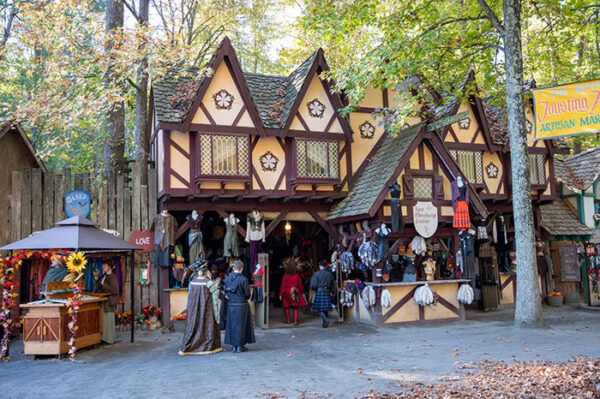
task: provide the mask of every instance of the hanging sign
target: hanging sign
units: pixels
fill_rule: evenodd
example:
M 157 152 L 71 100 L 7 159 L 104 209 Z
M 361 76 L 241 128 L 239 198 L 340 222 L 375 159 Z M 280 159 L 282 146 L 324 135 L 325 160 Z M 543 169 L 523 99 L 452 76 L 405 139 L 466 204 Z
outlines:
M 560 260 L 561 278 L 562 282 L 577 282 L 581 281 L 581 272 L 579 262 L 579 257 L 577 253 L 577 245 L 573 244 L 566 245 L 561 245 L 558 247 Z
M 436 206 L 434 206 L 432 202 L 424 202 L 418 201 L 413 207 L 413 220 L 415 228 L 418 234 L 425 238 L 431 237 L 436 232 L 438 225 L 438 210 Z
M 141 248 L 142 248 L 142 252 L 150 252 L 154 251 L 154 233 L 150 230 L 143 231 L 135 230 L 130 234 L 129 242 Z
M 600 131 L 600 79 L 589 81 L 536 89 L 532 90 L 534 109 L 534 134 L 535 140 L 539 140 L 583 134 L 595 133 Z
M 85 191 L 71 191 L 66 194 L 64 199 L 65 203 L 65 212 L 67 217 L 80 216 L 84 217 L 88 217 L 90 213 L 90 195 Z

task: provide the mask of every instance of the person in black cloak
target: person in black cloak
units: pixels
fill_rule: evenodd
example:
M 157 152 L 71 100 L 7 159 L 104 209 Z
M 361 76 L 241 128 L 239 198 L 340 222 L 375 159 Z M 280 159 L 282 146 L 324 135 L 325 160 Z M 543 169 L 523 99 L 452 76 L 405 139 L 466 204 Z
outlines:
M 241 261 L 235 261 L 233 265 L 233 272 L 224 280 L 225 288 L 228 299 L 228 307 L 226 316 L 225 337 L 224 343 L 232 346 L 235 353 L 244 352 L 248 350 L 244 345 L 248 343 L 254 343 L 255 339 L 250 308 L 248 301 L 251 295 L 249 284 L 247 278 L 242 274 L 244 265 Z
M 182 343 L 179 355 L 183 356 L 190 355 L 200 355 L 213 354 L 222 351 L 219 326 L 216 320 L 214 301 L 217 301 L 218 288 L 209 277 L 208 270 L 206 267 L 201 267 L 197 273 L 190 280 L 188 288 L 187 316 L 185 329 Z

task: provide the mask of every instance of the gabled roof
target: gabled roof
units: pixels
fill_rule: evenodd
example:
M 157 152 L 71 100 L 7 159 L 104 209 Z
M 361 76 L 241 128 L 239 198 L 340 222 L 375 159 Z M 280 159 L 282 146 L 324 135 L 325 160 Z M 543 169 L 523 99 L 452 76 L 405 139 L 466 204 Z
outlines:
M 405 129 L 394 136 L 384 132 L 381 143 L 375 152 L 366 160 L 367 164 L 361 174 L 357 177 L 346 198 L 332 208 L 326 220 L 349 218 L 372 217 L 376 213 L 387 193 L 389 183 L 397 178 L 401 172 L 406 166 L 412 154 L 425 137 L 429 140 L 437 155 L 443 159 L 442 164 L 446 166 L 450 173 L 456 176 L 462 174 L 442 141 L 436 134 L 423 132 L 425 121 Z M 475 210 L 482 216 L 487 217 L 487 209 L 473 188 L 469 185 L 469 196 Z
M 37 154 L 35 149 L 32 143 L 22 127 L 21 124 L 13 120 L 1 121 L 0 119 L 0 139 L 7 134 L 12 133 L 17 134 L 21 138 L 35 160 L 38 166 L 42 171 L 47 172 L 45 165 L 41 159 Z
M 583 224 L 569 207 L 563 200 L 556 200 L 551 203 L 540 206 L 541 218 L 540 225 L 550 234 L 554 236 L 584 236 L 593 234 L 593 230 Z
M 558 176 L 569 185 L 575 188 L 585 190 L 600 178 L 600 146 L 588 150 L 574 155 L 561 161 L 556 159 L 555 164 L 555 169 Z M 559 165 L 558 170 L 556 166 Z
M 387 189 L 387 184 L 392 180 L 399 163 L 420 131 L 424 124 L 421 123 L 405 129 L 400 132 L 395 136 L 385 133 L 384 141 L 374 156 L 367 160 L 368 164 L 353 185 L 348 194 L 343 200 L 332 208 L 327 216 L 327 220 L 366 215 L 371 216 L 370 213 L 375 206 L 377 200 L 383 190 Z

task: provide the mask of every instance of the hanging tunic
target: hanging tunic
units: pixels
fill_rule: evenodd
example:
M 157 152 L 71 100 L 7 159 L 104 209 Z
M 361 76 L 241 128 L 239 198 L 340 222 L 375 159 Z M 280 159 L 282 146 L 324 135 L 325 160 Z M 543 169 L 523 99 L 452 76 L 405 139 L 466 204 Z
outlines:
M 452 193 L 452 198 L 454 210 L 453 221 L 453 227 L 461 230 L 465 230 L 470 228 L 470 220 L 468 202 L 468 195 L 467 186 L 464 182 L 462 187 L 459 187 L 457 182 L 455 181 L 451 183 Z
M 195 277 L 190 283 L 188 288 L 187 307 L 187 316 L 185 329 L 182 344 L 178 355 L 200 355 L 216 353 L 222 351 L 220 339 L 220 330 L 215 318 L 214 295 L 217 291 L 217 287 L 208 279 Z
M 201 226 L 201 217 L 194 219 L 190 214 L 186 218 L 190 225 L 190 229 L 188 234 L 189 254 L 189 262 L 194 263 L 198 259 L 205 259 L 205 252 L 203 244 L 203 236 L 200 228 Z
M 246 277 L 238 273 L 232 273 L 224 281 L 228 299 L 228 305 L 226 317 L 225 334 L 225 339 L 223 343 L 234 346 L 242 346 L 248 343 L 254 343 L 255 339 L 252 321 L 252 316 L 248 302 L 250 295 L 250 288 Z
M 387 261 L 390 257 L 390 253 L 389 238 L 388 240 L 389 233 L 384 235 L 383 229 L 379 227 L 378 238 L 378 244 L 377 257 L 378 261 Z
M 224 240 L 224 257 L 234 257 L 238 258 L 240 256 L 239 251 L 238 241 L 237 234 L 237 223 L 238 219 L 234 218 L 233 224 L 231 218 L 225 218 L 226 230 Z
M 255 272 L 257 262 L 258 254 L 260 250 L 262 245 L 262 241 L 265 237 L 265 231 L 264 220 L 261 214 L 258 218 L 254 218 L 252 213 L 249 213 L 247 219 L 247 231 L 246 240 L 250 245 L 250 270 L 252 274 Z
M 391 210 L 392 232 L 395 233 L 399 233 L 403 231 L 403 225 L 401 204 L 400 201 L 401 189 L 400 185 L 396 182 L 389 184 L 391 200 Z

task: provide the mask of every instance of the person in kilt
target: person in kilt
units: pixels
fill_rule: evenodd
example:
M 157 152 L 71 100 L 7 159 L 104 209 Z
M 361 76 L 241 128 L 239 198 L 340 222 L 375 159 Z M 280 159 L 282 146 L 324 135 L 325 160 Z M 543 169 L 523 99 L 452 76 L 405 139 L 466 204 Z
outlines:
M 326 269 L 326 262 L 319 262 L 319 271 L 312 276 L 310 283 L 310 289 L 315 292 L 312 304 L 312 310 L 319 313 L 323 320 L 322 328 L 327 328 L 329 323 L 328 318 L 328 312 L 331 308 L 331 297 L 335 291 L 335 282 L 333 274 Z

